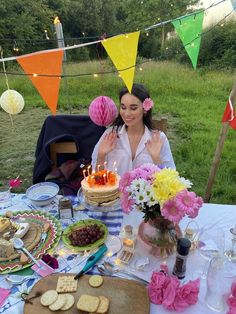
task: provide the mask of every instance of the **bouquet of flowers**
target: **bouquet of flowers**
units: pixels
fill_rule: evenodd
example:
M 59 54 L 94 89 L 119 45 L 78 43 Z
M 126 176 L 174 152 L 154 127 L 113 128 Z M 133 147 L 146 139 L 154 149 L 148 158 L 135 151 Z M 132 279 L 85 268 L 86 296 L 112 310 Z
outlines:
M 152 164 L 145 164 L 137 168 L 124 174 L 120 181 L 121 201 L 121 205 L 124 212 L 128 213 L 135 207 L 141 210 L 144 214 L 144 221 L 153 220 L 158 217 L 162 216 L 172 222 L 177 223 L 186 215 L 191 218 L 195 218 L 198 214 L 198 212 L 203 203 L 202 198 L 197 196 L 194 192 L 187 191 L 193 184 L 188 180 L 179 176 L 179 174 L 176 170 L 168 168 L 161 168 L 160 166 L 156 166 Z

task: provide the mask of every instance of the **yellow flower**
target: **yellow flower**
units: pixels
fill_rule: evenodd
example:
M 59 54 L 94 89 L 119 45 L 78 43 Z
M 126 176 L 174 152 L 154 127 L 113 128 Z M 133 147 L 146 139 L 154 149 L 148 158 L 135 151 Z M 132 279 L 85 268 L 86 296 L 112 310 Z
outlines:
M 161 205 L 168 200 L 173 197 L 179 192 L 186 188 L 186 187 L 180 180 L 178 172 L 175 170 L 166 168 L 162 170 L 161 171 L 154 174 L 153 189 L 155 198 L 158 200 Z

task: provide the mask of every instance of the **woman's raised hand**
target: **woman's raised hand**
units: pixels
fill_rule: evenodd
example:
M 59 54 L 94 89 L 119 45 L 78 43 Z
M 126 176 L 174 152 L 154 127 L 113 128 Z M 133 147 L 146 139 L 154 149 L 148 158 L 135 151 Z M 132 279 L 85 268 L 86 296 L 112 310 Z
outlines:
M 157 130 L 152 131 L 152 135 L 151 139 L 147 141 L 146 146 L 147 149 L 155 164 L 159 164 L 163 161 L 160 160 L 160 152 L 162 147 L 165 140 L 165 139 L 161 137 L 161 132 Z
M 117 141 L 117 133 L 115 132 L 109 132 L 111 133 L 107 133 L 102 140 L 99 146 L 98 152 L 98 156 L 104 157 L 109 153 L 116 147 Z

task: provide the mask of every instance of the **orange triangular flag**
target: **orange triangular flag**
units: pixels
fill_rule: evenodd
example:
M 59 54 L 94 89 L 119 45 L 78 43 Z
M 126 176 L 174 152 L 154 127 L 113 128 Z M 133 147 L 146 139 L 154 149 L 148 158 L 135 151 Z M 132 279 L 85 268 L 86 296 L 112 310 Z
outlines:
M 18 57 L 16 59 L 30 79 L 38 91 L 41 96 L 44 100 L 53 114 L 56 114 L 60 82 L 61 77 L 54 77 L 49 75 L 61 75 L 62 71 L 62 67 L 63 49 L 58 51 L 44 52 L 38 52 Z M 50 76 L 39 76 L 40 74 L 48 75 Z
M 140 31 L 136 31 L 138 32 L 131 33 L 124 35 L 120 35 L 110 38 L 102 40 L 102 44 L 106 50 L 107 53 L 111 59 L 113 63 L 119 72 L 120 75 L 127 87 L 130 93 L 132 89 L 135 69 L 137 53 L 138 43 L 139 39 Z

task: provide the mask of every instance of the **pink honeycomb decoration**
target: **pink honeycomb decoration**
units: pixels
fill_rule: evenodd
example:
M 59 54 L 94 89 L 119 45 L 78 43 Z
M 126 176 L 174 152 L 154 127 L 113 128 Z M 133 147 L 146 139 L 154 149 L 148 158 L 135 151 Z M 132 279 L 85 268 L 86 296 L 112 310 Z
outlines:
M 89 107 L 89 115 L 92 121 L 96 124 L 100 126 L 107 126 L 111 124 L 115 119 L 117 116 L 117 112 L 118 114 L 117 108 L 113 100 L 110 98 L 106 96 L 99 96 L 92 101 Z

